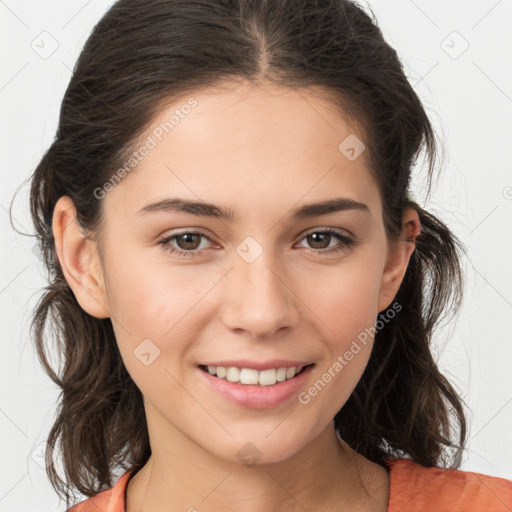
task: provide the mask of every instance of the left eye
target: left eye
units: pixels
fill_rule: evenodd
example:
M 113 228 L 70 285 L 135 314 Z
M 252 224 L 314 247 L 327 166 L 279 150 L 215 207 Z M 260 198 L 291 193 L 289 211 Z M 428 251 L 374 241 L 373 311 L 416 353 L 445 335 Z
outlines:
M 312 248 L 317 249 L 325 249 L 329 247 L 329 243 L 332 239 L 334 237 L 345 246 L 350 246 L 354 241 L 342 233 L 334 230 L 330 229 L 328 230 L 317 230 L 309 233 L 304 236 L 302 240 L 308 240 L 308 243 L 313 243 Z M 325 248 L 323 245 L 327 239 L 327 245 Z M 316 244 L 320 244 L 320 247 L 314 245 Z M 321 252 L 330 252 L 330 250 L 326 251 Z M 338 248 L 334 250 L 341 250 Z
M 197 244 L 197 240 L 201 241 L 201 237 L 211 242 L 211 239 L 204 234 L 199 232 L 185 232 L 180 234 L 169 236 L 161 239 L 158 243 L 164 246 L 164 248 L 172 253 L 176 253 L 187 257 L 191 257 L 195 255 L 195 251 L 199 250 Z M 170 242 L 175 239 L 178 243 L 178 249 L 170 244 Z M 179 247 L 181 246 L 187 250 L 183 250 Z
M 332 229 L 325 230 L 317 230 L 306 234 L 301 240 L 307 240 L 314 252 L 322 254 L 341 251 L 350 247 L 355 241 L 342 233 Z M 186 257 L 191 257 L 199 255 L 200 250 L 201 240 L 203 238 L 211 242 L 211 238 L 204 234 L 199 232 L 184 232 L 182 233 L 173 235 L 162 238 L 158 243 L 171 253 Z M 340 242 L 333 247 L 329 248 L 330 243 L 334 237 Z M 170 245 L 175 240 L 178 247 Z M 327 246 L 324 245 L 327 240 Z M 313 249 L 322 249 L 316 251 Z

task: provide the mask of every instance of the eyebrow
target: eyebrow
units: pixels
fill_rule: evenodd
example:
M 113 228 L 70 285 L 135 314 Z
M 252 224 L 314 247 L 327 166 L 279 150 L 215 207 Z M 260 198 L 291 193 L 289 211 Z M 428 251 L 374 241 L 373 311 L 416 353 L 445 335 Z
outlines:
M 199 216 L 212 217 L 232 221 L 236 218 L 232 208 L 225 208 L 203 201 L 195 201 L 179 198 L 166 198 L 156 202 L 150 203 L 136 213 L 141 214 L 160 211 L 186 213 Z M 349 198 L 341 197 L 337 197 L 332 199 L 326 200 L 320 202 L 305 204 L 291 211 L 290 216 L 295 220 L 331 214 L 342 211 L 353 210 L 370 213 L 367 205 Z

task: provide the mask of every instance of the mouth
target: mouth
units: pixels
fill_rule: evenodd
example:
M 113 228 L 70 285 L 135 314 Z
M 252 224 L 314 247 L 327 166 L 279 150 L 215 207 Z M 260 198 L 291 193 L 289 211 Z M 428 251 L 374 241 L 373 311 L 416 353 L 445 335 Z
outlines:
M 231 366 L 227 367 L 201 365 L 197 366 L 199 375 L 210 390 L 224 399 L 244 408 L 259 409 L 268 409 L 289 404 L 307 384 L 316 363 L 311 363 L 303 366 L 289 367 L 269 368 L 259 371 L 252 368 L 240 368 Z
M 225 367 L 215 366 L 199 365 L 199 368 L 204 372 L 218 379 L 226 381 L 243 386 L 258 387 L 275 386 L 294 379 L 316 363 L 312 363 L 303 366 L 293 367 L 283 367 L 263 370 L 261 371 L 251 368 Z

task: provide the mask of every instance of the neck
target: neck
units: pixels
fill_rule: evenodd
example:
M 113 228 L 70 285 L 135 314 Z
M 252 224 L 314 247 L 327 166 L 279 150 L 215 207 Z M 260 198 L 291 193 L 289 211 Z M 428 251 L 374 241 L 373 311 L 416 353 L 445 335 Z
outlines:
M 359 455 L 338 437 L 332 421 L 313 441 L 303 447 L 286 460 L 267 464 L 252 464 L 236 463 L 215 457 L 178 431 L 167 437 L 160 436 L 158 430 L 149 426 L 152 454 L 147 463 L 129 482 L 127 490 L 126 512 L 172 512 L 176 511 L 205 512 L 222 510 L 227 512 L 243 510 L 249 512 L 264 510 L 270 512 L 286 510 L 293 511 L 359 510 L 386 511 L 389 483 L 386 470 Z

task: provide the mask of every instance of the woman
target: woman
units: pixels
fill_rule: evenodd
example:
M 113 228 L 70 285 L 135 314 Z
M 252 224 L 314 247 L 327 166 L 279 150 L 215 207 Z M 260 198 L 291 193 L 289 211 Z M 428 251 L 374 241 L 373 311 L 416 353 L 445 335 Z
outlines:
M 429 180 L 435 165 L 435 137 L 423 107 L 404 75 L 398 56 L 363 9 L 350 1 L 220 1 L 119 0 L 96 26 L 81 54 L 64 98 L 56 138 L 33 174 L 31 200 L 32 214 L 52 279 L 34 314 L 34 333 L 39 356 L 49 375 L 63 389 L 58 417 L 48 439 L 49 446 L 61 445 L 64 480 L 49 463 L 49 476 L 57 491 L 69 501 L 71 488 L 91 497 L 70 510 L 135 511 L 213 510 L 500 511 L 512 508 L 512 481 L 458 470 L 467 434 L 462 399 L 437 368 L 430 350 L 431 333 L 441 315 L 456 309 L 462 296 L 458 241 L 444 224 L 409 198 L 410 173 L 422 149 L 429 158 Z M 64 366 L 59 373 L 50 367 L 43 330 L 49 322 L 60 344 Z M 123 468 L 123 476 L 113 485 L 115 466 Z

